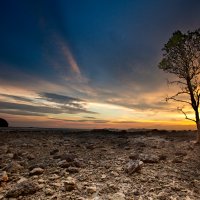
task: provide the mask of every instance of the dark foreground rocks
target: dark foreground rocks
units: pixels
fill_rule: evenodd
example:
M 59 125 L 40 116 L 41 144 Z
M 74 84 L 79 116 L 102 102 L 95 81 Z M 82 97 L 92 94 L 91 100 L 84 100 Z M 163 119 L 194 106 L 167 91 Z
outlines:
M 35 183 L 30 181 L 24 181 L 15 185 L 10 189 L 6 192 L 5 197 L 14 197 L 25 196 L 33 194 L 37 191 L 39 190 L 39 186 Z
M 15 200 L 19 199 L 24 200 L 55 200 L 53 199 L 65 200 L 169 200 L 173 199 L 180 200 L 196 200 L 200 199 L 200 147 L 195 145 L 190 142 L 196 135 L 192 132 L 168 132 L 155 130 L 151 131 L 130 133 L 126 131 L 122 132 L 113 132 L 106 130 L 101 130 L 90 132 L 71 132 L 64 130 L 42 129 L 14 129 L 10 128 L 0 130 L 0 200 Z

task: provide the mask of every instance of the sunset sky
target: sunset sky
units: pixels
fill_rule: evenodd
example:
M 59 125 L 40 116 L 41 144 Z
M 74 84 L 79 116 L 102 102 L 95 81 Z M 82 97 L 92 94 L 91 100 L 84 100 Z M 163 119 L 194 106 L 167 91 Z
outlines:
M 184 119 L 183 114 L 177 111 L 177 104 L 164 102 L 166 95 L 175 92 L 176 88 L 168 87 L 166 83 L 167 78 L 173 78 L 158 69 L 158 64 L 162 56 L 162 48 L 174 31 L 179 30 L 183 31 L 194 30 L 200 27 L 200 0 L 194 0 L 1 0 L 0 6 L 0 117 L 6 119 L 11 126 L 27 126 L 71 128 L 132 128 L 189 129 L 193 128 L 193 123 Z M 186 111 L 192 116 L 190 109 L 185 107 Z

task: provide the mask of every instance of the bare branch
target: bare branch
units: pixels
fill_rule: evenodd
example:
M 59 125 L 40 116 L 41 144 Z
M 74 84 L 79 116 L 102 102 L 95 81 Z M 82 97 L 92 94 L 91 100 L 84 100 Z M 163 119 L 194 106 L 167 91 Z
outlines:
M 190 102 L 183 100 L 177 99 L 173 97 L 169 97 L 171 98 L 166 98 L 166 101 L 171 100 L 173 100 L 179 102 L 186 103 L 192 105 Z
M 176 97 L 182 94 L 188 94 L 188 92 L 184 91 L 180 92 L 179 92 L 175 94 L 175 95 L 170 97 L 166 97 L 166 101 L 173 100 L 179 102 L 186 103 L 191 105 L 191 102 L 185 100 L 177 99 Z
M 192 121 L 196 123 L 196 121 L 194 119 L 188 118 L 187 114 L 183 111 L 183 109 L 178 107 L 177 110 L 180 111 L 184 114 L 185 118 L 186 119 Z
M 177 84 L 177 85 L 181 84 L 187 86 L 187 84 L 181 81 L 175 80 L 177 81 L 171 81 L 167 80 L 168 85 Z

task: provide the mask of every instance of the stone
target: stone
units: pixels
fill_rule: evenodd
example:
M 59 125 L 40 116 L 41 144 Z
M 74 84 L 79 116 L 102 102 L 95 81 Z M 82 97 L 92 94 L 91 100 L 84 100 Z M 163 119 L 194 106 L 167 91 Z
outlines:
M 50 151 L 50 155 L 53 155 L 59 152 L 59 150 L 57 149 L 53 149 L 55 150 Z
M 8 152 L 7 157 L 13 159 L 14 158 L 14 154 L 13 153 L 9 153 Z
M 159 156 L 155 155 L 145 154 L 140 154 L 137 156 L 138 155 L 134 155 L 128 156 L 133 160 L 140 160 L 144 162 L 145 163 L 158 163 L 160 159 Z
M 134 173 L 135 172 L 139 172 L 141 169 L 144 163 L 142 161 L 138 160 L 135 161 L 131 160 L 126 164 L 125 169 L 125 171 L 130 175 Z
M 58 166 L 62 168 L 66 168 L 70 167 L 70 163 L 65 160 L 60 161 L 58 162 Z
M 35 158 L 36 157 L 32 154 L 29 154 L 27 157 L 28 160 L 34 160 Z
M 28 179 L 24 177 L 20 177 L 20 178 L 17 182 L 17 183 L 21 183 L 28 180 Z
M 38 183 L 41 184 L 45 183 L 45 180 L 44 179 L 40 179 L 39 178 Z
M 7 182 L 9 179 L 6 171 L 3 171 L 2 176 L 2 178 L 1 178 L 3 182 Z
M 64 189 L 67 191 L 71 191 L 76 189 L 77 187 L 75 179 L 71 177 L 68 177 L 66 181 L 64 183 Z
M 97 192 L 97 188 L 94 184 L 94 186 L 89 186 L 86 188 L 87 192 L 87 193 L 92 194 Z
M 159 160 L 166 160 L 167 158 L 167 156 L 163 154 L 162 154 L 160 155 L 159 156 Z
M 178 158 L 174 158 L 172 161 L 172 163 L 182 163 L 182 159 Z
M 101 177 L 101 179 L 105 179 L 107 177 L 106 174 L 103 174 Z
M 71 167 L 71 166 L 67 168 L 66 171 L 70 173 L 78 173 L 79 171 L 79 169 L 75 167 Z
M 115 176 L 115 177 L 120 175 L 116 172 L 112 171 L 111 170 L 111 175 Z
M 9 189 L 5 195 L 5 197 L 9 198 L 12 197 L 16 198 L 16 197 L 29 195 L 30 194 L 34 194 L 37 190 L 38 192 L 39 188 L 37 184 L 31 181 L 27 181 L 29 180 L 25 181 L 24 181 L 20 183 L 18 183 L 15 185 L 10 189 Z
M 39 163 L 31 165 L 30 164 L 29 169 L 30 171 L 34 169 L 35 168 L 42 168 L 43 169 L 47 167 L 47 163 Z
M 140 160 L 141 160 L 145 163 L 158 163 L 159 161 L 159 157 L 155 155 L 147 155 L 144 154 L 140 155 Z
M 45 192 L 46 195 L 53 195 L 54 193 L 54 191 L 52 189 L 48 188 L 46 188 L 44 192 Z
M 124 193 L 120 192 L 118 192 L 109 197 L 109 200 L 125 200 L 125 196 Z
M 185 152 L 178 151 L 173 154 L 177 156 L 182 156 L 183 157 L 187 155 L 187 153 Z
M 14 172 L 15 173 L 21 171 L 23 169 L 23 165 L 22 167 L 18 162 L 14 161 L 13 161 L 7 165 L 5 169 L 6 169 L 7 172 Z
M 44 171 L 44 169 L 37 167 L 39 168 L 33 168 L 35 169 L 31 170 L 29 174 L 32 176 L 33 175 L 39 175 L 43 173 Z
M 76 156 L 72 154 L 64 154 L 60 156 L 61 160 L 65 160 L 69 162 L 73 162 L 75 160 Z

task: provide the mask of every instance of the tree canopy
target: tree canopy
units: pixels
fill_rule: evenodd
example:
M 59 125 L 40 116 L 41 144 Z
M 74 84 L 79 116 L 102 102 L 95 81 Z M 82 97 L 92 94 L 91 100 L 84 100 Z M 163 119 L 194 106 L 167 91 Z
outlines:
M 187 117 L 186 113 L 182 110 L 181 111 L 185 114 L 186 118 L 196 122 L 198 131 L 198 142 L 200 142 L 200 128 L 199 111 L 198 111 L 200 100 L 200 28 L 192 32 L 188 31 L 187 33 L 183 33 L 179 30 L 173 33 L 173 34 L 169 40 L 164 46 L 163 51 L 163 57 L 159 64 L 159 68 L 163 70 L 168 73 L 174 74 L 178 79 L 170 82 L 171 84 L 175 84 L 179 85 L 180 89 L 176 94 L 172 96 L 167 98 L 167 100 L 172 100 L 177 101 L 191 105 L 195 113 L 195 119 L 191 119 Z M 180 95 L 188 95 L 188 99 L 180 98 Z

